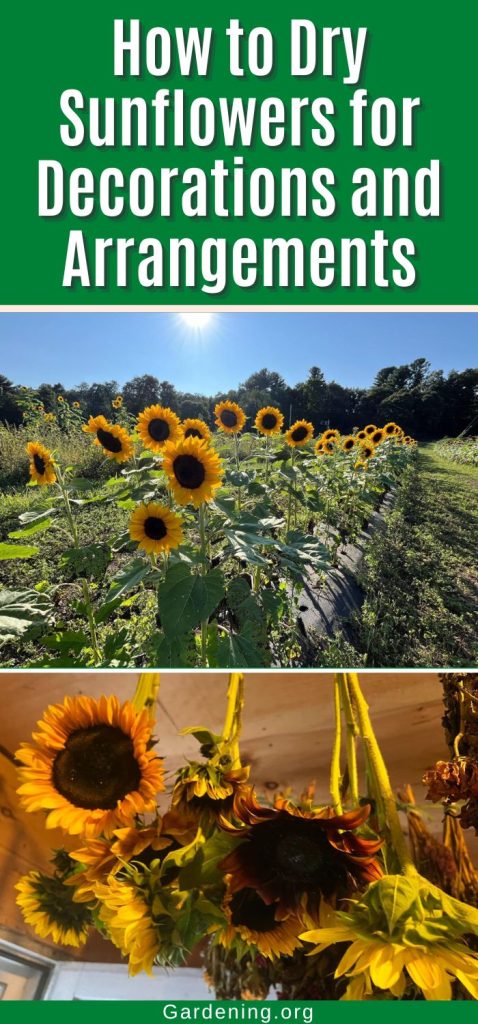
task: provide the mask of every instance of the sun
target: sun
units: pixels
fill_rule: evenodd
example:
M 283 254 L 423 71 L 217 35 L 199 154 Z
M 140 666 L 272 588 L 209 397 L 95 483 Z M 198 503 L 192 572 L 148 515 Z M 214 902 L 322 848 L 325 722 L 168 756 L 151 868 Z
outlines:
M 199 311 L 192 311 L 182 312 L 178 314 L 181 321 L 188 328 L 196 332 L 201 332 L 211 325 L 214 319 L 215 315 L 214 313 L 206 310 L 201 310 Z

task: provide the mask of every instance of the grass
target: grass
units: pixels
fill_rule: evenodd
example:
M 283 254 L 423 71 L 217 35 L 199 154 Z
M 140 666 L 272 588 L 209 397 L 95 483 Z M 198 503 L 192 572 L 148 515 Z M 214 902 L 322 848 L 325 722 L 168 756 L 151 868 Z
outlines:
M 478 657 L 476 626 L 478 611 L 478 568 L 476 556 L 478 549 L 478 467 L 456 464 L 442 458 L 433 444 L 420 448 L 416 470 L 408 471 L 400 488 L 395 508 L 389 517 L 387 530 L 373 539 L 367 552 L 361 582 L 366 595 L 356 633 L 357 661 L 372 666 L 466 667 L 475 665 Z

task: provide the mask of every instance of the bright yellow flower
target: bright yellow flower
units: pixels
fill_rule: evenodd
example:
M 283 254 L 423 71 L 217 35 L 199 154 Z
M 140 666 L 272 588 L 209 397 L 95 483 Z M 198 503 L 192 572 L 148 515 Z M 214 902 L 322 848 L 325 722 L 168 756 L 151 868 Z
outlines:
M 95 445 L 101 447 L 105 455 L 118 463 L 122 463 L 128 461 L 134 455 L 134 446 L 132 441 L 125 429 L 119 425 L 110 423 L 103 415 L 95 417 L 90 416 L 88 423 L 83 425 L 82 431 L 95 435 Z
M 74 901 L 72 892 L 65 887 L 60 879 L 42 874 L 38 871 L 32 871 L 20 879 L 15 887 L 18 892 L 16 901 L 22 912 L 24 919 L 35 931 L 39 937 L 45 939 L 51 937 L 56 944 L 79 947 L 86 942 L 91 921 L 89 910 L 84 906 L 79 906 Z
M 194 418 L 185 418 L 182 423 L 182 430 L 184 438 L 195 437 L 208 442 L 211 440 L 211 433 L 207 425 L 203 420 Z
M 96 895 L 100 902 L 99 916 L 106 929 L 111 940 L 129 961 L 129 973 L 134 976 L 143 970 L 150 975 L 161 948 L 159 931 L 154 922 L 150 908 L 142 892 L 129 882 L 110 876 L 106 884 L 98 883 L 95 888 Z
M 131 539 L 138 542 L 138 546 L 148 553 L 156 553 L 167 552 L 179 546 L 183 541 L 182 518 L 167 506 L 162 505 L 155 502 L 151 502 L 137 507 L 130 517 L 129 530 Z
M 215 423 L 221 431 L 230 434 L 236 434 L 240 432 L 245 425 L 247 417 L 241 407 L 236 403 L 229 401 L 223 401 L 215 405 L 214 413 L 216 417 Z
M 30 463 L 29 470 L 31 479 L 35 481 L 40 485 L 50 485 L 56 482 L 56 476 L 54 462 L 50 451 L 40 443 L 36 442 L 29 442 L 25 448 L 30 458 Z
M 162 452 L 166 443 L 173 443 L 181 438 L 181 425 L 179 417 L 169 408 L 158 405 L 154 405 L 146 408 L 138 417 L 138 423 L 137 430 L 146 448 L 156 453 Z
M 216 452 L 203 441 L 195 437 L 189 437 L 180 440 L 177 444 L 167 444 L 164 449 L 163 458 L 163 468 L 169 480 L 171 489 L 177 502 L 182 506 L 191 503 L 197 507 L 203 503 L 213 499 L 216 491 L 221 485 L 224 472 L 221 461 Z
M 270 406 L 259 410 L 255 419 L 255 427 L 260 433 L 266 436 L 271 436 L 280 433 L 284 420 L 284 416 L 278 408 Z
M 313 426 L 310 422 L 303 420 L 298 420 L 285 432 L 285 440 L 290 447 L 301 447 L 305 445 L 313 438 L 314 432 Z

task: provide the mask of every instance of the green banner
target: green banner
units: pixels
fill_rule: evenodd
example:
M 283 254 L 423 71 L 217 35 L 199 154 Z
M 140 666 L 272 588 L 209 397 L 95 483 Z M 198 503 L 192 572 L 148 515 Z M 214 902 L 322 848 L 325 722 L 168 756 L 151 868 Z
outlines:
M 478 7 L 470 2 L 438 11 L 435 4 L 403 0 L 398 9 L 374 0 L 325 0 L 321 5 L 305 0 L 299 5 L 205 2 L 166 6 L 140 0 L 83 0 L 79 6 L 51 0 L 47 5 L 11 3 L 3 13 L 2 99 L 4 155 L 1 168 L 2 271 L 0 277 L 1 304 L 401 304 L 474 304 L 478 298 L 476 267 L 476 50 Z
M 404 1017 L 418 1022 L 473 1021 L 476 1015 L 476 1008 L 473 1002 L 385 1002 L 335 1002 L 273 1001 L 186 1001 L 168 1001 L 114 1002 L 114 1016 L 117 1024 L 130 1024 L 132 1014 L 137 1015 L 140 1009 L 149 1020 L 163 1024 L 167 1022 L 226 1022 L 230 1024 L 274 1024 L 278 1022 L 294 1022 L 298 1024 L 334 1024 L 346 1021 L 382 1022 L 385 1008 L 395 1022 Z M 6 1002 L 2 1007 L 2 1020 L 9 1024 L 34 1020 L 42 1024 L 63 1024 L 66 1012 L 72 1022 L 82 1021 L 87 1013 L 90 1024 L 102 1024 L 112 1010 L 100 1001 L 54 1002 L 33 1003 Z

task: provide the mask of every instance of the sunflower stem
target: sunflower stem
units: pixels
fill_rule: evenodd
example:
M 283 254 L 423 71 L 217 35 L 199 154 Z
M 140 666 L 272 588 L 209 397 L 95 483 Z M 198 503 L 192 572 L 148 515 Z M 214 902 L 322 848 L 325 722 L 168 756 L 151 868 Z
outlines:
M 234 436 L 235 451 L 236 471 L 239 475 L 240 471 L 239 448 L 239 438 L 237 432 Z M 238 484 L 237 489 L 237 511 L 240 512 L 241 510 L 241 486 L 242 485 Z
M 399 861 L 402 872 L 407 875 L 418 874 L 412 859 L 401 827 L 395 799 L 386 765 L 373 729 L 367 703 L 362 693 L 357 673 L 347 673 L 342 675 L 348 684 L 348 690 L 354 702 L 357 715 L 358 726 L 368 757 L 369 765 L 382 798 L 385 810 L 393 848 Z M 341 675 L 337 673 L 336 680 Z
M 142 673 L 139 678 L 133 698 L 132 703 L 135 709 L 139 711 L 146 709 L 149 715 L 150 721 L 154 722 L 155 717 L 154 712 L 154 707 L 158 697 L 160 682 L 160 673 Z
M 92 645 L 95 664 L 98 664 L 101 660 L 101 652 L 99 646 L 93 609 L 89 587 L 86 578 L 81 578 L 82 595 L 85 607 Z M 72 512 L 70 500 L 65 484 L 64 478 L 60 467 L 56 464 L 56 471 L 58 484 L 62 497 L 74 547 L 77 551 L 80 550 L 79 538 L 77 529 Z
M 342 701 L 342 706 L 346 724 L 346 748 L 349 782 L 350 799 L 353 806 L 358 806 L 359 802 L 359 789 L 357 763 L 356 740 L 358 733 L 358 728 L 356 722 L 348 688 L 348 682 L 347 678 L 343 676 L 339 678 L 339 687 L 341 691 Z
M 292 478 L 289 485 L 288 506 L 287 515 L 286 532 L 286 536 L 289 532 L 291 523 L 292 503 Z M 294 460 L 295 452 L 293 447 L 291 453 L 291 458 L 290 465 L 292 471 L 294 467 Z
M 229 745 L 233 770 L 240 767 L 239 741 L 242 719 L 242 711 L 244 700 L 244 675 L 241 673 L 231 673 L 228 686 L 226 715 L 222 732 L 225 744 Z
M 201 574 L 206 576 L 207 570 L 207 538 L 206 525 L 207 507 L 204 501 L 199 507 L 199 528 L 200 540 L 201 562 Z M 208 619 L 201 620 L 201 663 L 202 667 L 207 667 L 207 633 Z
M 342 805 L 340 793 L 341 772 L 340 767 L 341 739 L 341 719 L 340 690 L 338 676 L 334 676 L 334 698 L 335 720 L 335 732 L 330 769 L 330 792 L 334 809 L 338 815 L 342 813 Z
M 266 485 L 268 485 L 269 479 L 269 435 L 266 435 L 265 442 L 265 457 L 266 461 L 265 472 L 265 479 Z

